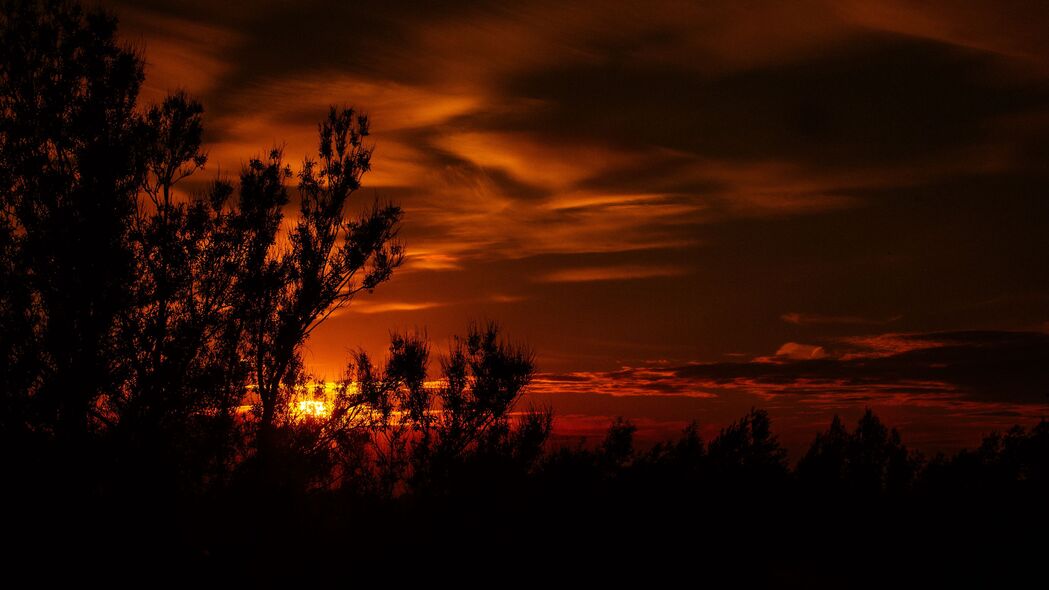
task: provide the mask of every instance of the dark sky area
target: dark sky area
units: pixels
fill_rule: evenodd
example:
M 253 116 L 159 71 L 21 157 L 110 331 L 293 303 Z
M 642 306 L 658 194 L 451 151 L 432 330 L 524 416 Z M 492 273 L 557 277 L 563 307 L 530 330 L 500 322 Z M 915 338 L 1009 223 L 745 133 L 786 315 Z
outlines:
M 382 350 L 391 330 L 426 329 L 439 349 L 471 320 L 497 319 L 513 338 L 534 347 L 541 372 L 530 399 L 554 406 L 561 436 L 589 435 L 604 429 L 613 415 L 628 415 L 652 439 L 697 418 L 708 431 L 738 417 L 751 406 L 765 407 L 792 449 L 840 412 L 851 421 L 868 405 L 903 431 L 905 440 L 932 450 L 972 444 L 982 432 L 1046 416 L 1049 370 L 1049 4 L 1043 2 L 863 1 L 727 2 L 292 2 L 105 2 L 121 19 L 121 34 L 147 58 L 146 102 L 183 88 L 204 102 L 211 162 L 199 181 L 238 171 L 248 158 L 281 144 L 293 164 L 315 149 L 316 125 L 331 104 L 350 104 L 372 115 L 375 155 L 359 203 L 391 199 L 405 208 L 402 236 L 410 256 L 391 281 L 332 317 L 312 338 L 306 360 L 321 379 L 339 377 L 350 349 Z

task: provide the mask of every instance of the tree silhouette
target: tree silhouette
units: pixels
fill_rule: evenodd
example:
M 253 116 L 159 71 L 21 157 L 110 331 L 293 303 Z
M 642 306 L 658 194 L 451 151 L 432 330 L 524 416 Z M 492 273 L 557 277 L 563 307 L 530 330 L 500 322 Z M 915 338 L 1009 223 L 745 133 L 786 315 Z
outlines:
M 428 387 L 426 382 L 429 345 L 419 336 L 394 336 L 385 366 L 376 368 L 366 353 L 358 353 L 353 364 L 362 402 L 373 412 L 374 420 L 371 424 L 380 477 L 386 494 L 394 493 L 400 483 L 416 490 L 439 491 L 448 485 L 448 478 L 469 459 L 498 457 L 507 459 L 527 470 L 538 458 L 551 427 L 551 413 L 534 410 L 525 412 L 516 428 L 510 424 L 510 414 L 534 372 L 534 363 L 530 353 L 503 340 L 497 324 L 471 325 L 465 337 L 456 337 L 448 356 L 441 363 L 443 379 L 437 387 Z
M 245 327 L 246 284 L 258 251 L 264 251 L 274 240 L 279 203 L 271 203 L 259 210 L 259 203 L 233 199 L 234 187 L 223 179 L 215 182 L 201 194 L 188 198 L 175 198 L 176 183 L 202 168 L 207 159 L 201 148 L 202 106 L 179 92 L 146 112 L 144 119 L 150 140 L 146 145 L 147 173 L 129 241 L 136 263 L 136 281 L 129 287 L 134 296 L 133 305 L 122 319 L 119 334 L 124 347 L 119 353 L 129 361 L 126 382 L 108 406 L 125 445 L 139 450 L 140 462 L 148 465 L 169 460 L 202 476 L 217 477 L 226 470 L 240 435 L 234 420 L 235 409 L 243 400 L 248 371 L 240 353 Z
M 306 159 L 299 174 L 299 216 L 289 236 L 290 249 L 259 251 L 258 269 L 245 284 L 248 302 L 246 351 L 260 402 L 260 450 L 269 445 L 290 397 L 290 385 L 303 381 L 300 351 L 305 340 L 320 323 L 362 291 L 370 291 L 388 279 L 403 259 L 402 247 L 393 241 L 402 212 L 396 205 L 374 206 L 356 219 L 347 218 L 346 205 L 351 195 L 359 188 L 362 175 L 370 169 L 371 149 L 364 142 L 369 133 L 367 117 L 350 109 L 338 110 L 333 107 L 320 128 L 319 160 Z M 255 162 L 242 181 L 242 200 L 260 200 L 268 204 L 288 202 L 283 182 L 291 172 L 282 166 L 281 153 L 274 152 L 268 165 Z
M 817 487 L 825 488 L 837 488 L 847 479 L 846 467 L 850 436 L 839 416 L 835 415 L 827 431 L 817 434 L 807 453 L 799 462 L 797 468 L 797 474 L 804 481 L 810 482 Z
M 304 381 L 299 349 L 312 330 L 361 291 L 370 291 L 389 278 L 404 256 L 394 238 L 401 213 L 395 205 L 375 205 L 356 218 L 347 215 L 347 203 L 370 166 L 367 116 L 334 108 L 320 126 L 318 159 L 306 159 L 298 176 L 299 216 L 284 240 L 280 234 L 290 172 L 279 149 L 250 162 L 240 177 L 239 190 L 221 179 L 200 195 L 178 194 L 177 183 L 204 167 L 202 106 L 179 92 L 141 114 L 135 109 L 143 61 L 115 40 L 115 19 L 100 11 L 84 11 L 75 2 L 5 2 L 0 31 L 2 46 L 0 143 L 2 196 L 0 320 L 2 324 L 4 433 L 31 432 L 51 437 L 68 449 L 86 449 L 85 440 L 106 434 L 140 466 L 173 463 L 181 469 L 224 471 L 242 434 L 234 415 L 250 382 L 261 406 L 255 447 L 264 452 L 285 420 L 290 393 Z
M 639 478 L 660 482 L 670 488 L 684 492 L 696 489 L 704 479 L 711 475 L 705 445 L 700 434 L 698 422 L 693 421 L 683 431 L 678 440 L 657 443 L 641 457 L 638 466 L 641 472 Z
M 801 480 L 814 488 L 829 492 L 843 489 L 854 493 L 869 494 L 879 494 L 885 492 L 899 493 L 907 489 L 913 482 L 918 470 L 919 458 L 912 455 L 902 443 L 898 432 L 883 425 L 879 418 L 868 408 L 858 422 L 855 430 L 850 434 L 835 415 L 828 431 L 818 434 L 804 457 L 798 462 L 797 473 Z
M 1043 494 L 1049 487 L 1049 422 L 1043 419 L 1032 428 L 1026 429 L 1018 425 L 1003 433 L 993 432 L 987 435 L 976 449 L 964 449 L 950 457 L 942 455 L 935 457 L 921 474 L 919 484 L 935 494 L 960 494 L 984 497 L 1006 491 L 1017 496 L 1028 493 Z
M 135 213 L 136 196 L 146 171 L 143 123 L 133 110 L 143 76 L 141 59 L 115 41 L 115 20 L 99 11 L 83 11 L 76 3 L 16 1 L 5 3 L 0 25 L 0 159 L 4 162 L 0 185 L 5 261 L 3 283 L 16 285 L 5 292 L 2 329 L 9 383 L 18 387 L 8 392 L 15 411 L 4 418 L 9 427 L 49 432 L 72 448 L 82 445 L 90 434 L 108 420 L 98 409 L 103 396 L 118 387 L 124 368 L 115 352 L 118 318 L 130 304 L 127 286 L 133 282 L 135 265 L 126 243 Z
M 777 437 L 771 432 L 771 422 L 765 410 L 752 409 L 747 415 L 724 429 L 710 442 L 707 453 L 707 458 L 714 473 L 725 479 L 735 479 L 749 486 L 773 483 L 787 475 L 786 451 L 780 446 Z
M 634 455 L 634 436 L 637 430 L 633 423 L 621 417 L 617 417 L 609 427 L 605 437 L 598 450 L 600 461 L 609 469 L 620 469 L 629 464 Z

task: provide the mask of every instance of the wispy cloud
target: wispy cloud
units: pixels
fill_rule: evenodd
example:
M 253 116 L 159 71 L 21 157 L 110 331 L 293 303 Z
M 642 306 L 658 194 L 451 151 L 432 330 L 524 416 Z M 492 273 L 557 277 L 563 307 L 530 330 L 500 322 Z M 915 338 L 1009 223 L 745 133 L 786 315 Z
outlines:
M 749 361 L 680 364 L 671 366 L 660 363 L 605 372 L 581 372 L 546 376 L 542 386 L 548 390 L 590 391 L 639 393 L 644 391 L 698 395 L 726 395 L 741 391 L 766 396 L 782 395 L 811 396 L 863 396 L 874 399 L 882 395 L 921 396 L 936 394 L 941 401 L 967 400 L 971 402 L 1027 404 L 1049 409 L 1049 335 L 1039 332 L 970 332 L 891 334 L 839 341 L 840 350 L 829 350 L 817 345 L 788 343 L 779 348 L 774 357 L 756 357 Z
M 826 350 L 822 346 L 807 344 L 801 344 L 793 342 L 787 342 L 777 349 L 775 354 L 777 358 L 782 358 L 794 360 L 808 360 L 825 358 L 827 354 Z
M 437 252 L 417 251 L 413 250 L 407 254 L 403 271 L 419 270 L 436 271 L 459 270 L 463 268 L 459 257 L 449 254 Z
M 404 312 L 431 309 L 443 306 L 446 303 L 436 302 L 413 302 L 401 301 L 381 302 L 357 301 L 342 309 L 346 313 L 375 314 L 397 312 Z
M 902 319 L 902 315 L 897 315 L 887 318 L 874 318 L 851 315 L 829 315 L 808 313 L 792 312 L 781 314 L 780 319 L 787 323 L 797 325 L 882 325 L 891 323 Z
M 679 267 L 665 266 L 609 266 L 607 267 L 589 267 L 565 269 L 551 272 L 540 276 L 538 280 L 545 282 L 580 282 L 637 280 L 651 278 L 680 276 L 688 273 L 688 269 Z

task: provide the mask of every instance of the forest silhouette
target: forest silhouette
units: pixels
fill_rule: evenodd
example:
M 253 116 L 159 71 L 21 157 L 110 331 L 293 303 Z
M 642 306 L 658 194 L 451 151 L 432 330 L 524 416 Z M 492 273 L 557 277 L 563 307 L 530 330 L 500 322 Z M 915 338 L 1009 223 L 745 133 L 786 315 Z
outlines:
M 359 295 L 381 288 L 405 259 L 397 236 L 403 213 L 394 203 L 362 203 L 358 191 L 372 159 L 367 115 L 334 106 L 318 126 L 318 151 L 293 168 L 280 148 L 250 159 L 236 180 L 219 178 L 201 190 L 184 188 L 206 166 L 202 105 L 182 92 L 141 109 L 142 57 L 118 40 L 113 16 L 69 2 L 7 0 L 0 15 L 0 442 L 10 567 L 44 578 L 171 580 L 219 571 L 264 585 L 315 577 L 357 583 L 372 579 L 445 579 L 477 584 L 507 576 L 624 581 L 628 575 L 659 585 L 723 575 L 746 585 L 865 585 L 882 582 L 980 580 L 997 583 L 1043 564 L 1049 468 L 1049 422 L 988 435 L 978 449 L 928 458 L 906 447 L 899 434 L 868 410 L 852 429 L 836 417 L 792 467 L 765 411 L 754 409 L 707 442 L 693 423 L 676 440 L 638 449 L 629 420 L 615 420 L 601 444 L 553 445 L 553 413 L 519 404 L 536 369 L 532 351 L 507 339 L 495 323 L 473 325 L 438 356 L 422 334 L 395 334 L 383 360 L 356 352 L 341 381 L 321 384 L 303 365 L 303 346 L 316 326 Z

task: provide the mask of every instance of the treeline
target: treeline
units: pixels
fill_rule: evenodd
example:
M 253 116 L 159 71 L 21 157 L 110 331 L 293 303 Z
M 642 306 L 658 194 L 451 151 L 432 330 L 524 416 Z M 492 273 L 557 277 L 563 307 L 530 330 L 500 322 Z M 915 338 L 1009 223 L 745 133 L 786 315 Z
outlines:
M 670 585 L 689 575 L 710 581 L 745 580 L 745 585 L 798 587 L 969 584 L 996 585 L 1028 581 L 1039 574 L 1046 548 L 1044 529 L 1049 520 L 1049 421 L 988 435 L 976 449 L 927 457 L 906 447 L 898 433 L 868 410 L 851 428 L 835 417 L 792 466 L 778 441 L 766 412 L 755 408 L 706 442 L 694 423 L 674 439 L 644 448 L 634 446 L 634 426 L 624 418 L 613 421 L 603 440 L 560 446 L 542 444 L 548 424 L 532 413 L 514 437 L 499 434 L 434 461 L 435 455 L 406 455 L 408 472 L 426 465 L 425 476 L 403 479 L 409 484 L 393 496 L 380 485 L 349 485 L 281 498 L 281 508 L 261 528 L 244 496 L 228 496 L 225 503 L 198 507 L 212 525 L 196 532 L 207 555 L 245 566 L 238 573 L 251 576 L 253 564 L 264 562 L 344 564 L 363 579 L 456 579 L 471 583 L 508 575 L 531 581 L 564 572 L 592 582 Z M 290 568 L 271 575 L 330 578 L 331 571 Z

